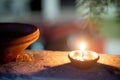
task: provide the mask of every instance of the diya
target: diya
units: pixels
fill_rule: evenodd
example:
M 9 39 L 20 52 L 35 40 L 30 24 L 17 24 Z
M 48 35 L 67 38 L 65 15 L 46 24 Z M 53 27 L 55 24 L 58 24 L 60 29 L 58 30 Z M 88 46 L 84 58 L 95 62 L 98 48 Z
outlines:
M 70 59 L 72 65 L 73 65 L 78 68 L 83 69 L 87 69 L 92 67 L 96 65 L 97 63 L 98 58 L 99 60 L 99 56 L 96 52 L 90 51 L 85 51 L 77 50 L 75 51 L 71 51 L 68 55 L 69 60 Z

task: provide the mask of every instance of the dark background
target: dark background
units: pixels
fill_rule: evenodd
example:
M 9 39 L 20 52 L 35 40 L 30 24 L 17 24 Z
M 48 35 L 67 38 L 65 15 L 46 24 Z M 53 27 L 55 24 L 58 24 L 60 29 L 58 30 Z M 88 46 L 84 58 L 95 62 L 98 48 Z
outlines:
M 42 5 L 41 1 L 43 0 L 31 0 L 30 7 L 31 5 L 31 10 L 34 11 L 41 11 L 42 7 L 41 9 L 41 3 Z M 62 7 L 67 6 L 75 6 L 75 0 L 60 0 L 60 4 Z

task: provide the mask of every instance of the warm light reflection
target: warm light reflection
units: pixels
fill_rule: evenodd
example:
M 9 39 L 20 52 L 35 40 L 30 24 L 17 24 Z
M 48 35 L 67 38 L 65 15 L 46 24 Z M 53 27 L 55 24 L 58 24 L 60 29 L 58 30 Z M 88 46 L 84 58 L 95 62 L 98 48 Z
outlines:
M 80 42 L 79 46 L 80 50 L 85 51 L 86 47 L 86 43 L 84 42 Z
M 71 56 L 69 57 L 73 57 L 71 58 L 81 61 L 85 61 L 94 60 L 98 58 L 98 54 L 96 52 L 92 51 L 85 51 L 77 50 L 75 51 L 71 51 L 69 55 Z

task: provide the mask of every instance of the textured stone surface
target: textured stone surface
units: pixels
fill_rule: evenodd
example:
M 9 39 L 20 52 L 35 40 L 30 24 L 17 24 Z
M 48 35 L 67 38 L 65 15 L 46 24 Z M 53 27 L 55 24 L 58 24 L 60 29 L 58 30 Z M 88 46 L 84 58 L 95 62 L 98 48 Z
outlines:
M 119 75 L 120 69 L 119 71 L 120 66 L 119 61 L 120 63 L 120 55 L 114 55 L 104 54 L 100 54 L 100 58 L 96 67 L 89 69 L 85 70 L 81 70 L 76 68 L 70 64 L 70 62 L 68 58 L 68 51 L 35 51 L 27 50 L 24 52 L 29 54 L 33 57 L 33 61 L 25 62 L 13 62 L 15 61 L 2 65 L 0 65 L 0 80 L 34 80 L 120 80 L 120 73 Z

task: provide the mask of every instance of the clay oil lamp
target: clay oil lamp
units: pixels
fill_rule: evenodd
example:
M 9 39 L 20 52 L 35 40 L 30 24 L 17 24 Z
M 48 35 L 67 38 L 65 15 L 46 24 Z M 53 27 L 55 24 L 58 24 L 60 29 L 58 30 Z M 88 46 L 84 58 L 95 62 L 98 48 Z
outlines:
M 83 41 L 80 45 L 80 50 L 77 50 L 69 52 L 68 57 L 70 60 L 72 65 L 80 69 L 88 69 L 94 67 L 97 63 L 98 58 L 99 60 L 99 56 L 96 52 L 92 51 L 86 50 L 85 51 L 86 45 Z

